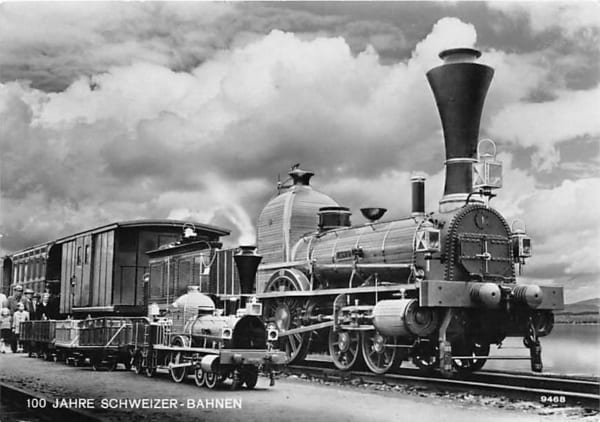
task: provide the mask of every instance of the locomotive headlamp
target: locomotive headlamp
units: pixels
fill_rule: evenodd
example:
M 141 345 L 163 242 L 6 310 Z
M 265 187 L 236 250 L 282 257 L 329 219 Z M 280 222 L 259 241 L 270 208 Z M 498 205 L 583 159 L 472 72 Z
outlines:
M 416 235 L 416 243 L 415 250 L 416 252 L 427 253 L 440 252 L 440 230 L 433 227 L 429 225 L 423 225 L 417 230 Z
M 496 147 L 494 142 L 489 139 L 484 139 L 479 142 L 477 150 L 478 154 L 478 161 L 473 164 L 473 186 L 474 190 L 485 190 L 489 191 L 493 189 L 497 189 L 502 187 L 502 163 L 496 160 Z
M 531 245 L 531 238 L 527 235 L 525 230 L 524 225 L 521 221 L 517 220 L 513 222 L 511 230 L 512 232 L 511 237 L 513 252 L 513 258 L 515 262 L 523 263 L 523 260 L 532 256 Z

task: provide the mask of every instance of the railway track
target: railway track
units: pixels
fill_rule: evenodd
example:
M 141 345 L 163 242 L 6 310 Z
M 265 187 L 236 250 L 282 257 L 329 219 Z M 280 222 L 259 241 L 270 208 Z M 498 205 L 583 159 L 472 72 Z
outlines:
M 342 371 L 336 368 L 331 362 L 315 361 L 307 361 L 302 365 L 290 365 L 285 369 L 288 373 L 298 375 L 302 374 L 320 379 L 345 383 L 381 384 L 390 386 L 401 385 L 422 386 L 436 390 L 444 389 L 451 392 L 464 391 L 482 393 L 495 393 L 518 399 L 536 401 L 543 404 L 563 406 L 578 406 L 598 410 L 600 406 L 600 380 L 596 378 L 576 377 L 570 377 L 554 375 L 534 375 L 525 373 L 482 371 L 460 377 L 456 376 L 448 378 L 443 377 L 438 374 L 427 375 L 413 368 L 398 368 L 383 375 L 360 371 Z

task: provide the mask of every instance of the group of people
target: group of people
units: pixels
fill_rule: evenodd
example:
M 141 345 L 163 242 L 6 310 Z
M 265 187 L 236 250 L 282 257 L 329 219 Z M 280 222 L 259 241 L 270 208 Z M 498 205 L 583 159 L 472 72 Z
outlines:
M 23 289 L 23 286 L 19 285 L 14 287 L 14 293 L 7 298 L 4 294 L 0 293 L 0 302 L 1 306 L 0 315 L 0 324 L 1 334 L 0 345 L 1 353 L 6 353 L 9 349 L 14 353 L 21 350 L 19 338 L 20 336 L 20 324 L 25 321 L 32 320 L 38 320 L 53 319 L 57 317 L 58 309 L 55 303 L 52 303 L 50 293 L 46 292 L 42 294 L 36 293 L 30 289 Z

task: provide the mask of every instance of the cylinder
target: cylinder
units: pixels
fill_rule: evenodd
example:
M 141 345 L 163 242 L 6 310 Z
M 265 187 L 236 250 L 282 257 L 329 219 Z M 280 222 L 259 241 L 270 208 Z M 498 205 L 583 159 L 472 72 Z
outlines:
M 478 50 L 467 48 L 444 50 L 439 56 L 445 61 L 443 65 L 433 68 L 426 74 L 434 95 L 440 116 L 443 130 L 446 150 L 446 175 L 444 195 L 440 201 L 440 211 L 447 211 L 461 206 L 472 191 L 472 166 L 475 161 L 479 134 L 480 121 L 485 98 L 494 73 L 493 68 L 472 62 L 482 54 Z
M 239 276 L 241 294 L 252 294 L 255 290 L 255 286 L 256 272 L 259 264 L 263 257 L 255 253 L 256 246 L 240 246 L 238 253 L 234 257 Z
M 543 291 L 539 286 L 535 285 L 522 285 L 516 287 L 513 291 L 513 296 L 515 301 L 519 303 L 524 303 L 530 308 L 535 309 L 540 306 L 543 301 Z
M 476 283 L 471 286 L 470 291 L 470 295 L 473 300 L 477 303 L 487 308 L 493 309 L 497 309 L 499 307 L 501 299 L 501 293 L 500 289 L 498 285 L 493 283 Z
M 412 207 L 411 216 L 416 217 L 423 217 L 425 214 L 425 177 L 420 175 L 416 175 L 411 177 L 412 199 Z
M 437 314 L 433 308 L 420 308 L 416 299 L 400 299 L 398 300 L 383 300 L 378 302 L 373 309 L 373 324 L 378 331 L 384 336 L 404 337 L 417 336 L 421 337 L 426 336 L 434 332 L 438 324 L 438 319 Z

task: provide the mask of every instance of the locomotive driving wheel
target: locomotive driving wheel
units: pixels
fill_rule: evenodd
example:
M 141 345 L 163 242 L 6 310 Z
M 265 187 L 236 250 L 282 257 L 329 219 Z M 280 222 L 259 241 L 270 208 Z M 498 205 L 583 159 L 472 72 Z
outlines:
M 170 370 L 170 374 L 173 381 L 177 383 L 181 383 L 185 379 L 187 375 L 187 367 L 171 367 Z M 177 352 L 172 355 L 171 363 L 174 365 L 181 365 L 184 361 L 183 355 L 181 352 Z
M 396 341 L 395 337 L 382 336 L 378 331 L 365 331 L 362 335 L 362 351 L 366 366 L 373 372 L 377 374 L 382 374 L 388 371 L 393 365 L 396 359 Z
M 362 364 L 361 343 L 361 336 L 359 331 L 353 331 L 338 329 L 336 332 L 332 327 L 329 332 L 329 352 L 336 367 L 342 370 L 347 370 L 356 364 Z
M 283 298 L 278 298 L 268 302 L 266 312 L 267 320 L 273 322 L 277 327 L 280 332 L 301 327 L 301 316 L 303 305 L 302 301 L 293 297 L 285 297 Z M 264 292 L 270 293 L 273 292 L 285 292 L 303 290 L 303 284 L 306 277 L 298 270 L 283 270 L 271 277 Z M 308 353 L 309 339 L 310 335 L 307 333 L 296 333 L 296 334 L 280 336 L 279 341 L 279 349 L 286 352 L 288 364 L 300 361 L 304 359 Z

